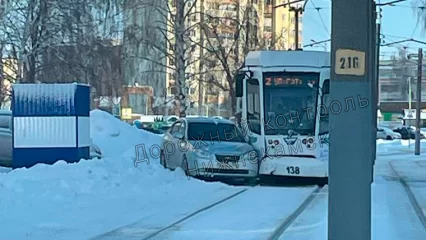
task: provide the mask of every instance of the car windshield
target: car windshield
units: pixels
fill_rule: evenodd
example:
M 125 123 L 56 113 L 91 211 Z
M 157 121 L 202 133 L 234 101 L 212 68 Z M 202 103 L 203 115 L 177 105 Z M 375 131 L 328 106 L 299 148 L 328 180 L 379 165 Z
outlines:
M 265 133 L 268 135 L 287 134 L 290 129 L 300 134 L 309 135 L 313 135 L 315 131 L 315 119 L 318 89 L 319 73 L 297 73 L 280 72 L 276 73 L 264 73 L 264 105 L 266 122 L 265 127 Z
M 207 141 L 234 142 L 246 142 L 241 132 L 236 125 L 229 123 L 217 123 L 212 122 L 210 123 L 189 123 L 188 132 L 188 139 L 191 140 Z

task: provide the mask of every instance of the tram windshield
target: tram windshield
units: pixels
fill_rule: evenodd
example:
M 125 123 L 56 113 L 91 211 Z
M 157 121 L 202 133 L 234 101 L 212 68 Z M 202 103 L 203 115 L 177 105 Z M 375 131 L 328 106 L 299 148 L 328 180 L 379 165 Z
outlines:
M 265 130 L 265 135 L 275 135 L 280 134 L 287 135 L 290 130 L 303 135 L 314 135 L 315 131 L 315 116 L 317 108 L 317 103 L 319 88 L 319 73 L 297 72 L 266 72 L 263 77 L 264 90 Z

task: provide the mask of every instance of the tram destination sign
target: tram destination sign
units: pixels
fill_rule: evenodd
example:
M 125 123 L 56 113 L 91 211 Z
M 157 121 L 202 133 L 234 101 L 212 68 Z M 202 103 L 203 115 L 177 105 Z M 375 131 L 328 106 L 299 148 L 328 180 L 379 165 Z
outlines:
M 317 86 L 318 84 L 319 73 L 286 73 L 280 72 L 278 73 L 265 73 L 264 78 L 264 82 L 265 86 L 271 86 L 292 87 L 300 87 Z

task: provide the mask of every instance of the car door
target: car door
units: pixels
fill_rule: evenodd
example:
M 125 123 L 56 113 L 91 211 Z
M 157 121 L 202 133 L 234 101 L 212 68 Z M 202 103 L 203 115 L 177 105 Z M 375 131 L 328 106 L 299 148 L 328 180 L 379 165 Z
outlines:
M 166 160 L 168 165 L 171 169 L 175 169 L 180 163 L 180 159 L 177 158 L 179 149 L 177 145 L 178 144 L 178 140 L 175 136 L 176 134 L 180 129 L 182 122 L 180 121 L 176 121 L 172 126 L 170 132 L 169 131 L 167 135 L 166 133 L 165 142 L 165 147 Z
M 186 130 L 186 122 L 182 121 L 179 128 L 173 135 L 175 143 L 176 148 L 176 155 L 175 153 L 174 157 L 176 160 L 177 166 L 175 167 L 180 167 L 182 166 L 182 162 L 183 156 L 187 153 L 188 149 L 188 146 L 189 142 L 187 141 Z

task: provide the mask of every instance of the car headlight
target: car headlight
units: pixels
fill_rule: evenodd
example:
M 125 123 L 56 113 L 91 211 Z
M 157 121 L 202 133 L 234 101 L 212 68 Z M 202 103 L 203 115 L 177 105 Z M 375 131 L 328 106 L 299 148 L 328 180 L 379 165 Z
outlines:
M 256 160 L 258 157 L 258 155 L 256 151 L 254 150 L 252 150 L 242 155 L 241 158 L 245 159 L 246 160 L 252 161 L 256 161 Z
M 211 154 L 211 153 L 199 150 L 197 151 L 195 151 L 195 153 L 196 157 L 203 158 L 210 158 Z

